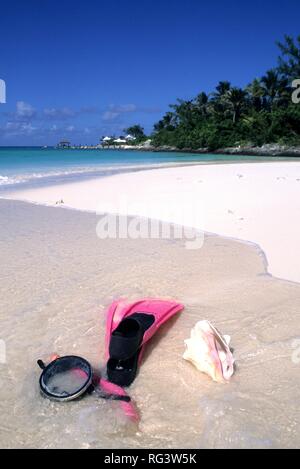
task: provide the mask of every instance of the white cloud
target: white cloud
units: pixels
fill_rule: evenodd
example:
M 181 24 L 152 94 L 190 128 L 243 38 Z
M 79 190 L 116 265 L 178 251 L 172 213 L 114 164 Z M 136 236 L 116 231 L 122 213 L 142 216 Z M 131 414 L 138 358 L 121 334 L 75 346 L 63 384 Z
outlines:
M 16 104 L 16 108 L 17 108 L 16 112 L 16 116 L 19 118 L 32 118 L 36 113 L 35 109 L 30 104 L 23 101 L 18 101 Z
M 4 130 L 7 135 L 31 135 L 37 128 L 33 126 L 32 125 L 31 123 L 21 122 L 12 122 L 10 121 L 6 123 Z
M 118 112 L 107 111 L 102 114 L 102 119 L 106 121 L 113 120 L 117 118 L 118 116 L 119 118 L 120 113 Z
M 137 110 L 137 106 L 133 104 L 129 104 L 121 105 L 110 104 L 107 111 L 105 111 L 102 115 L 102 119 L 105 121 L 111 121 L 116 119 L 122 114 L 130 113 L 138 111 Z
M 44 116 L 48 118 L 59 119 L 67 119 L 67 118 L 75 116 L 76 112 L 71 109 L 67 107 L 62 107 L 64 108 L 45 108 L 43 111 Z
M 137 110 L 137 106 L 133 104 L 117 105 L 113 105 L 113 104 L 109 106 L 110 110 L 115 112 L 122 113 L 127 113 L 134 112 Z

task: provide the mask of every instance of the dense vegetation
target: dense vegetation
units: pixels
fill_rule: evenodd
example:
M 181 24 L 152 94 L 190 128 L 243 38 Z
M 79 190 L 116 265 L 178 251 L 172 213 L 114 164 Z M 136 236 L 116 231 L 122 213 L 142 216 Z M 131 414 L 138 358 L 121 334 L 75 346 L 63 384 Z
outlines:
M 135 142 L 137 144 L 139 144 L 145 141 L 147 138 L 144 132 L 144 128 L 137 124 L 124 129 L 125 134 L 128 134 L 136 138 Z
M 266 143 L 276 143 L 294 145 L 300 145 L 300 104 L 292 103 L 292 95 L 295 90 L 292 86 L 294 79 L 300 79 L 300 36 L 295 40 L 287 35 L 283 43 L 278 43 L 281 54 L 279 58 L 277 67 L 267 71 L 263 77 L 254 79 L 245 89 L 232 86 L 229 81 L 220 81 L 215 90 L 209 94 L 202 92 L 193 99 L 187 101 L 178 100 L 176 104 L 170 105 L 170 109 L 154 127 L 152 142 L 156 147 L 166 145 L 181 149 L 186 148 L 192 149 L 205 148 L 212 150 L 233 146 L 250 144 L 259 146 Z

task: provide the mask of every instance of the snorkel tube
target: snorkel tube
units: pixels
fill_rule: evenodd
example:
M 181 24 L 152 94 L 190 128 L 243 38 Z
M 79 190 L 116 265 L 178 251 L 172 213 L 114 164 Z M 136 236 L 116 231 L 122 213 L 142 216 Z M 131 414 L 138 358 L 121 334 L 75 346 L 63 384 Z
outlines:
M 113 396 L 112 399 L 120 401 L 120 405 L 123 411 L 128 418 L 134 422 L 138 422 L 140 418 L 138 413 L 134 405 L 131 400 L 130 396 L 125 392 L 123 388 L 108 381 L 100 377 L 99 383 L 99 387 L 105 391 L 108 396 Z

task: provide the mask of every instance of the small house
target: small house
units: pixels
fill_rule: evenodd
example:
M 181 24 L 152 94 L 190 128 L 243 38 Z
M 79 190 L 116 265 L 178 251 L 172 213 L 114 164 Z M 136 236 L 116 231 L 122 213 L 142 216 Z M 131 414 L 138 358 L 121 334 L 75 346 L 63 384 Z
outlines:
M 71 144 L 70 142 L 66 140 L 63 140 L 59 142 L 57 146 L 57 148 L 64 149 L 70 148 Z

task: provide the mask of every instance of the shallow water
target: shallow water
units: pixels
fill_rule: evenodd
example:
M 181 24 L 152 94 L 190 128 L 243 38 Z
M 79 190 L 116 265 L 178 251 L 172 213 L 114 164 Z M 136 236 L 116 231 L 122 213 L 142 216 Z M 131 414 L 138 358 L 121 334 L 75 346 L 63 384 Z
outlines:
M 11 190 L 28 188 L 76 181 L 105 176 L 125 172 L 184 164 L 218 162 L 234 162 L 251 161 L 255 162 L 268 161 L 293 160 L 293 158 L 274 157 L 270 158 L 252 156 L 230 155 L 198 154 L 174 152 L 152 152 L 112 150 L 61 150 L 53 148 L 23 147 L 0 147 L 0 194 Z
M 48 392 L 53 395 L 60 397 L 68 396 L 76 394 L 87 382 L 88 377 L 82 370 L 71 369 L 66 371 L 57 373 L 50 377 L 45 384 Z
M 96 235 L 97 216 L 58 208 L 42 207 L 19 202 L 0 200 L 0 242 L 1 256 L 0 301 L 0 338 L 6 344 L 6 363 L 0 363 L 0 447 L 77 448 L 140 448 L 194 448 L 251 447 L 255 448 L 298 447 L 300 443 L 299 429 L 300 341 L 300 285 L 273 279 L 266 273 L 264 259 L 257 247 L 214 236 L 206 237 L 203 249 L 186 250 L 184 242 L 171 240 L 99 240 Z M 185 310 L 161 329 L 150 342 L 138 376 L 128 391 L 139 410 L 141 418 L 138 426 L 128 422 L 120 410 L 119 403 L 101 399 L 94 394 L 69 403 L 52 402 L 40 396 L 38 381 L 41 372 L 35 363 L 38 358 L 47 361 L 53 352 L 63 355 L 72 354 L 85 357 L 97 371 L 105 372 L 104 347 L 105 309 L 112 300 L 121 296 L 133 299 L 148 296 L 177 299 L 185 304 Z M 231 335 L 237 367 L 234 377 L 228 385 L 214 383 L 182 358 L 184 342 L 198 319 L 209 319 L 222 333 Z

